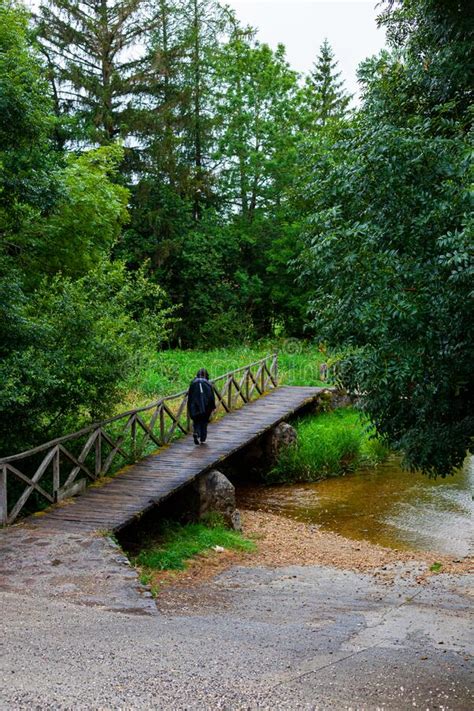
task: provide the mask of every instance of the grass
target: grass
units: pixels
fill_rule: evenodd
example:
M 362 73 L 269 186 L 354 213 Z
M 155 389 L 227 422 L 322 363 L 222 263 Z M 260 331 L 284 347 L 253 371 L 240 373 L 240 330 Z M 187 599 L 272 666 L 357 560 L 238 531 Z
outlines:
M 384 460 L 388 455 L 388 450 L 380 439 L 375 436 L 374 430 L 360 413 L 351 408 L 343 408 L 330 412 L 303 418 L 296 423 L 298 438 L 296 444 L 281 452 L 276 464 L 266 477 L 267 483 L 274 483 L 298 481 L 313 481 L 330 476 L 340 475 L 364 465 L 372 465 Z
M 178 392 L 188 387 L 190 382 L 200 368 L 205 367 L 212 378 L 246 365 L 278 350 L 279 378 L 281 383 L 292 385 L 322 385 L 319 369 L 322 362 L 327 361 L 327 356 L 315 346 L 295 339 L 287 339 L 282 341 L 259 342 L 253 346 L 240 345 L 210 350 L 187 350 L 173 349 L 159 352 L 147 358 L 132 378 L 125 383 L 125 388 L 129 394 L 117 411 L 140 406 L 158 398 Z
M 196 556 L 212 549 L 217 546 L 227 549 L 231 549 L 249 552 L 255 550 L 255 544 L 242 536 L 242 534 L 228 529 L 221 523 L 215 523 L 211 526 L 203 523 L 191 523 L 184 525 L 168 522 L 163 524 L 159 542 L 151 545 L 145 549 L 134 559 L 134 563 L 142 568 L 142 582 L 148 582 L 151 571 L 176 570 L 185 570 L 188 561 Z

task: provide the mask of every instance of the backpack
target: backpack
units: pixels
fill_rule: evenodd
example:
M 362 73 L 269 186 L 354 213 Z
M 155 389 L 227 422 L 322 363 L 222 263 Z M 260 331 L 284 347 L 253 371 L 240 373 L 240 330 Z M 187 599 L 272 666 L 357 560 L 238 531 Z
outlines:
M 212 411 L 215 407 L 215 400 L 213 390 L 211 385 L 205 378 L 195 378 L 190 385 L 188 393 L 188 411 L 191 418 L 194 419 L 201 416 L 205 416 L 209 417 Z

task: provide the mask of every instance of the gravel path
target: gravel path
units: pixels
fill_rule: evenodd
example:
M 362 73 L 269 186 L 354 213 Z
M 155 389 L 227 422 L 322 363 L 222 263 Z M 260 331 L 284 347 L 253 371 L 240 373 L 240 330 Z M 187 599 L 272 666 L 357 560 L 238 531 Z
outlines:
M 214 580 L 166 598 L 167 602 L 154 615 L 115 611 L 47 595 L 5 591 L 0 596 L 3 626 L 0 704 L 1 709 L 390 709 L 472 709 L 474 700 L 469 691 L 469 576 L 437 575 L 421 586 L 415 582 L 417 571 L 402 563 L 390 586 L 368 574 L 320 566 L 232 568 Z

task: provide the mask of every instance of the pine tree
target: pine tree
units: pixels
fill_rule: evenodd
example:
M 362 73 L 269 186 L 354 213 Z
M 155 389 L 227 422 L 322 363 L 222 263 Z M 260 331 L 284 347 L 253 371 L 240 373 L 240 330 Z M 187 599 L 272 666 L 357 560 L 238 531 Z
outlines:
M 182 121 L 183 106 L 186 101 L 186 94 L 182 79 L 182 65 L 184 53 L 181 20 L 179 13 L 179 0 L 158 0 L 155 7 L 154 29 L 148 40 L 147 52 L 150 71 L 148 79 L 148 88 L 150 96 L 141 131 L 145 160 L 141 168 L 142 174 L 152 176 L 183 193 L 186 178 L 186 167 L 181 148 L 182 138 Z
M 140 100 L 147 91 L 145 76 L 145 58 L 141 46 L 145 34 L 151 26 L 150 19 L 146 14 L 144 0 L 47 0 L 40 7 L 36 19 L 38 38 L 41 50 L 47 61 L 58 115 L 66 114 L 73 115 L 77 123 L 80 137 L 93 143 L 108 144 L 120 135 L 127 135 L 139 110 Z
M 148 62 L 151 69 L 148 84 L 151 99 L 147 106 L 146 128 L 142 137 L 145 161 L 144 169 L 147 174 L 161 175 L 163 181 L 191 204 L 194 221 L 199 221 L 206 207 L 214 203 L 212 154 L 213 150 L 215 117 L 212 106 L 215 84 L 213 61 L 227 28 L 229 11 L 222 8 L 216 0 L 157 0 L 154 9 L 154 30 L 148 39 Z
M 215 82 L 213 65 L 215 56 L 219 50 L 220 41 L 224 38 L 229 22 L 229 12 L 215 0 L 183 0 L 180 4 L 183 32 L 184 53 L 183 70 L 183 85 L 188 101 L 183 107 L 184 128 L 184 144 L 188 160 L 192 166 L 193 217 L 197 222 L 201 219 L 204 208 L 214 202 L 212 187 L 212 170 L 211 155 L 213 151 L 215 117 L 212 108 L 213 96 L 215 89 Z
M 140 163 L 133 177 L 138 178 L 131 187 L 131 222 L 119 247 L 120 253 L 133 267 L 147 258 L 157 280 L 165 286 L 175 302 L 183 304 L 186 311 L 183 332 L 199 311 L 199 301 L 190 307 L 197 276 L 193 262 L 197 265 L 201 257 L 191 245 L 214 241 L 214 255 L 216 259 L 216 244 L 220 242 L 214 233 L 217 216 L 218 189 L 215 150 L 217 117 L 214 102 L 216 90 L 215 58 L 228 29 L 230 11 L 223 9 L 216 0 L 156 0 L 154 7 L 154 28 L 147 39 L 147 60 L 151 70 L 148 78 L 149 98 L 139 133 Z M 209 291 L 215 287 L 209 282 Z
M 333 118 L 342 118 L 346 115 L 348 107 L 352 97 L 345 92 L 343 81 L 339 79 L 342 73 L 336 71 L 338 63 L 329 42 L 326 38 L 320 48 L 320 53 L 306 81 L 305 92 L 307 104 L 310 112 L 318 124 L 324 126 Z

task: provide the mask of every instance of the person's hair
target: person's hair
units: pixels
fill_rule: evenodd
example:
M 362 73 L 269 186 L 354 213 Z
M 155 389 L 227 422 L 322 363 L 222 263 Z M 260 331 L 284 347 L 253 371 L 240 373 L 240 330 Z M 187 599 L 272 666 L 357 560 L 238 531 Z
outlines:
M 203 368 L 202 368 L 197 372 L 197 376 L 195 377 L 201 378 L 205 378 L 203 379 L 209 380 L 209 374 L 207 370 Z

